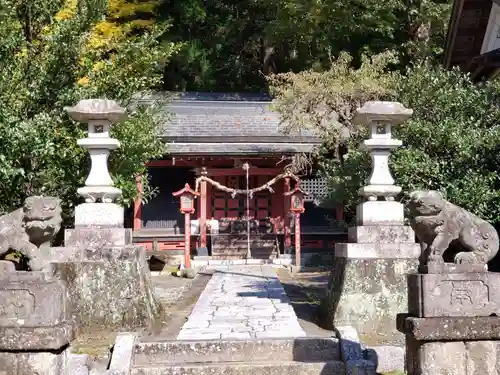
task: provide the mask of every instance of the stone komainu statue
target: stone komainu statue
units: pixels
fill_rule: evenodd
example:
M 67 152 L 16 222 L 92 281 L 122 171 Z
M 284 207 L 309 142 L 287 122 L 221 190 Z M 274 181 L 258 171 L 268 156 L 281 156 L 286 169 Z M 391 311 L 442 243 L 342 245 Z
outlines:
M 455 257 L 455 263 L 478 264 L 485 264 L 495 256 L 499 248 L 499 237 L 494 227 L 489 223 L 466 210 L 445 200 L 438 191 L 415 191 L 410 194 L 410 200 L 407 206 L 410 211 L 410 225 L 414 230 L 422 248 L 421 265 L 430 262 L 443 262 L 443 255 L 450 245 L 459 251 Z
M 62 221 L 61 214 L 60 199 L 53 197 L 35 197 L 26 198 L 23 208 L 17 210 L 6 215 L 0 216 L 0 257 L 2 257 L 8 252 L 13 250 L 21 253 L 29 259 L 28 265 L 34 271 L 42 270 L 46 266 L 43 250 L 50 245 L 51 240 L 60 230 Z

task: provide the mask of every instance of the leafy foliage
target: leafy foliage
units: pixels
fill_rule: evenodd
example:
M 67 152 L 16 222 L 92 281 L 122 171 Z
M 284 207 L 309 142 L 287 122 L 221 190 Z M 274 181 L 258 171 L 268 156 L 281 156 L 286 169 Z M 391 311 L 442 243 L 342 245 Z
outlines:
M 368 59 L 357 69 L 349 66 L 349 59 L 345 58 L 335 61 L 330 70 L 323 73 L 307 72 L 286 75 L 286 80 L 276 78 L 271 81 L 279 97 L 276 107 L 290 124 L 297 127 L 313 127 L 322 138 L 326 149 L 331 149 L 343 142 L 348 145 L 348 152 L 335 158 L 320 158 L 324 174 L 330 178 L 333 199 L 342 200 L 351 214 L 359 200 L 357 190 L 366 183 L 371 165 L 369 155 L 359 146 L 367 134 L 362 129 L 358 129 L 350 122 L 355 111 L 364 101 L 373 99 L 396 100 L 415 111 L 410 121 L 395 129 L 395 136 L 403 141 L 404 146 L 394 151 L 390 161 L 390 167 L 398 184 L 406 191 L 418 188 L 441 190 L 449 200 L 495 223 L 500 222 L 500 196 L 499 173 L 500 129 L 498 122 L 500 111 L 498 106 L 499 92 L 494 83 L 487 83 L 481 86 L 474 85 L 468 77 L 457 71 L 448 71 L 425 62 L 410 67 L 403 73 L 386 72 L 389 61 L 385 54 Z M 338 125 L 326 120 L 332 117 L 331 113 L 338 113 L 338 122 L 352 131 L 348 140 L 339 139 Z
M 372 55 L 389 49 L 394 50 L 400 55 L 402 67 L 407 61 L 439 56 L 443 49 L 452 0 L 418 0 L 414 1 L 396 0 L 381 1 L 373 0 L 245 0 L 236 2 L 231 0 L 166 0 L 161 7 L 160 17 L 169 21 L 173 25 L 165 35 L 168 40 L 183 43 L 182 51 L 172 59 L 166 70 L 165 81 L 167 89 L 180 90 L 225 91 L 259 91 L 267 89 L 265 77 L 269 74 L 311 69 L 321 71 L 329 68 L 332 58 L 337 58 L 343 50 L 349 52 L 357 65 L 363 54 Z
M 452 2 L 444 0 L 425 0 L 413 1 L 391 0 L 386 1 L 368 0 L 327 0 L 323 1 L 307 0 L 279 0 L 277 19 L 273 23 L 271 28 L 274 41 L 286 40 L 291 50 L 295 51 L 295 60 L 300 61 L 307 61 L 312 68 L 328 68 L 330 56 L 338 56 L 341 51 L 346 51 L 357 57 L 362 53 L 372 55 L 388 49 L 397 49 L 403 56 L 418 57 L 439 54 L 442 47 Z
M 161 17 L 167 20 L 173 25 L 165 35 L 167 39 L 183 44 L 182 49 L 167 66 L 165 74 L 165 84 L 167 89 L 183 91 L 256 91 L 265 90 L 265 80 L 263 75 L 268 69 L 268 61 L 265 57 L 266 53 L 266 28 L 275 16 L 276 1 L 256 0 L 233 1 L 229 0 L 165 0 L 161 8 Z
M 83 185 L 89 169 L 89 159 L 87 153 L 76 145 L 76 140 L 85 136 L 82 126 L 71 121 L 64 110 L 64 106 L 73 106 L 82 98 L 108 98 L 118 100 L 122 105 L 130 106 L 133 95 L 161 84 L 163 65 L 177 49 L 175 44 L 159 45 L 158 36 L 164 31 L 153 26 L 139 34 L 127 35 L 126 39 L 113 35 L 98 37 L 107 41 L 96 46 L 94 42 L 96 28 L 108 14 L 108 3 L 103 0 L 72 0 L 66 3 L 50 0 L 36 0 L 24 1 L 5 0 L 0 9 L 0 144 L 2 151 L 0 169 L 0 211 L 9 211 L 20 206 L 25 197 L 36 194 L 60 196 L 67 204 L 66 214 L 70 214 L 72 205 L 76 203 L 76 188 Z M 127 206 L 136 195 L 134 175 L 145 172 L 144 162 L 163 155 L 163 145 L 157 136 L 158 126 L 158 107 L 154 105 L 147 108 L 135 105 L 131 119 L 112 128 L 112 132 L 121 142 L 121 149 L 113 153 L 110 162 L 110 170 L 118 187 L 124 190 L 123 204 Z M 146 196 L 151 193 L 146 175 L 144 179 Z
M 406 74 L 395 76 L 394 85 L 398 100 L 410 108 L 414 108 L 414 115 L 408 123 L 396 131 L 396 136 L 403 140 L 405 146 L 395 152 L 391 165 L 398 182 L 407 189 L 426 188 L 441 190 L 451 201 L 472 211 L 484 218 L 496 222 L 500 222 L 500 194 L 499 173 L 500 129 L 498 122 L 500 115 L 498 104 L 500 97 L 499 92 L 493 84 L 478 86 L 472 83 L 469 77 L 457 71 L 447 71 L 439 67 L 432 67 L 428 65 L 420 65 L 407 70 Z

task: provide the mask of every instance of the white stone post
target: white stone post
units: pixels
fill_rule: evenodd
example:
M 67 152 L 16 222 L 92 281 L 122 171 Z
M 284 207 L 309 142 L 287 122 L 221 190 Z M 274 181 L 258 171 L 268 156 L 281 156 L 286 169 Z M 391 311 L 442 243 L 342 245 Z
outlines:
M 121 190 L 113 186 L 113 181 L 109 173 L 107 163 L 110 152 L 120 146 L 119 141 L 110 137 L 109 133 L 112 124 L 128 119 L 126 110 L 118 105 L 115 101 L 102 99 L 81 100 L 75 107 L 65 108 L 71 118 L 88 126 L 88 137 L 77 141 L 78 145 L 90 152 L 91 164 L 91 169 L 84 186 L 77 190 L 78 194 L 85 199 L 85 203 L 75 207 L 75 227 L 124 227 L 124 208 L 112 202 L 122 194 Z
M 412 115 L 413 111 L 396 102 L 371 101 L 364 104 L 357 112 L 353 120 L 353 124 L 368 126 L 372 137 L 364 141 L 364 147 L 369 150 L 372 161 L 372 171 L 368 185 L 361 188 L 358 193 L 368 200 L 358 206 L 356 216 L 358 225 L 404 225 L 404 208 L 402 204 L 393 200 L 401 191 L 401 187 L 395 185 L 389 169 L 389 158 L 392 150 L 402 145 L 401 141 L 392 138 L 392 127 L 401 124 Z

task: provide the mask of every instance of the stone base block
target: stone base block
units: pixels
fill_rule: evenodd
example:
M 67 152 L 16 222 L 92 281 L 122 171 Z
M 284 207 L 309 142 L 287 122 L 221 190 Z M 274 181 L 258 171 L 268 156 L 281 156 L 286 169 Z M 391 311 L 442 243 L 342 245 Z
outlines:
M 348 241 L 355 243 L 382 243 L 387 244 L 406 243 L 415 244 L 415 234 L 413 230 L 410 226 L 396 225 L 387 226 L 373 225 L 368 225 L 364 226 L 348 227 Z
M 425 274 L 442 274 L 465 273 L 475 273 L 480 272 L 480 273 L 488 271 L 488 264 L 459 264 L 443 262 L 430 262 L 425 265 L 419 265 L 419 272 Z
M 87 355 L 76 355 L 71 353 L 69 347 L 62 350 L 47 351 L 34 351 L 0 352 L 0 375 L 31 375 L 35 374 L 40 375 L 88 375 L 89 371 L 87 363 L 88 359 Z
M 493 314 L 500 316 L 500 273 L 480 272 L 470 273 L 428 274 L 412 274 L 408 276 L 409 313 L 413 316 L 422 317 L 472 316 L 489 316 Z
M 74 324 L 68 323 L 63 323 L 50 327 L 25 327 L 21 326 L 15 327 L 10 327 L 0 326 L 0 351 L 6 350 L 11 351 L 35 351 L 46 350 L 44 351 L 58 350 L 70 343 L 75 337 L 75 329 Z
M 122 206 L 112 203 L 84 203 L 79 205 L 75 209 L 75 228 L 85 228 L 89 227 L 100 228 L 124 228 L 124 209 Z
M 66 260 L 52 263 L 55 274 L 68 285 L 69 307 L 76 320 L 79 328 L 89 331 L 102 328 L 111 329 L 146 327 L 157 323 L 162 313 L 161 306 L 155 298 L 149 269 L 144 248 L 140 246 L 129 245 L 129 246 L 102 248 L 64 248 L 66 253 L 73 252 L 73 254 L 68 254 Z
M 429 375 L 442 374 L 465 375 L 497 375 L 500 367 L 500 317 L 471 317 L 465 318 L 455 317 L 433 318 L 418 318 L 410 317 L 406 314 L 400 314 L 397 320 L 398 329 L 406 335 L 406 350 L 407 356 L 406 365 L 408 375 Z
M 74 246 L 97 247 L 121 246 L 130 245 L 132 242 L 132 229 L 118 228 L 78 228 L 74 229 L 65 229 L 65 246 Z
M 500 317 L 451 317 L 423 318 L 413 317 L 408 314 L 398 314 L 396 325 L 399 331 L 416 340 L 421 341 L 441 341 L 452 340 L 456 341 L 475 340 L 496 340 L 500 341 Z
M 59 353 L 55 352 L 15 352 L 11 353 L 7 352 L 0 352 L 0 375 L 9 375 L 13 374 L 18 375 L 31 375 L 35 374 L 40 375 L 61 375 L 65 373 L 65 362 L 67 354 L 66 351 Z
M 366 259 L 376 259 L 380 258 L 387 259 L 417 259 L 419 256 L 421 251 L 419 245 L 414 243 L 413 244 L 409 243 L 337 243 L 335 246 L 335 258 Z
M 322 325 L 330 329 L 340 326 L 352 326 L 356 328 L 362 339 L 372 345 L 399 344 L 403 343 L 403 336 L 397 332 L 394 322 L 397 314 L 407 309 L 407 290 L 406 275 L 415 271 L 418 265 L 418 259 L 359 259 L 337 258 L 334 263 L 328 284 L 326 297 L 322 302 L 320 313 Z
M 403 226 L 404 222 L 404 205 L 395 201 L 367 201 L 357 206 L 356 213 L 356 219 L 357 225 L 365 226 L 376 225 L 396 225 Z

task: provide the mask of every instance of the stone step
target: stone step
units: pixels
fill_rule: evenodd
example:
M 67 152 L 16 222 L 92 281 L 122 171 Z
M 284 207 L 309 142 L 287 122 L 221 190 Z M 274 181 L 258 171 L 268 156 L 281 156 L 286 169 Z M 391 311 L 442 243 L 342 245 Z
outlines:
M 345 367 L 343 363 L 339 361 L 315 362 L 301 362 L 291 361 L 289 362 L 277 361 L 271 362 L 243 362 L 221 363 L 212 363 L 177 365 L 170 365 L 162 367 L 151 365 L 132 368 L 130 375 L 205 375 L 209 374 L 226 375 L 325 375 L 345 375 Z
M 283 361 L 314 362 L 340 360 L 340 347 L 337 339 L 329 338 L 292 338 L 287 339 L 245 340 L 211 341 L 180 341 L 142 342 L 136 343 L 134 354 L 134 366 L 177 364 L 226 362 L 257 361 L 261 362 L 278 360 Z

